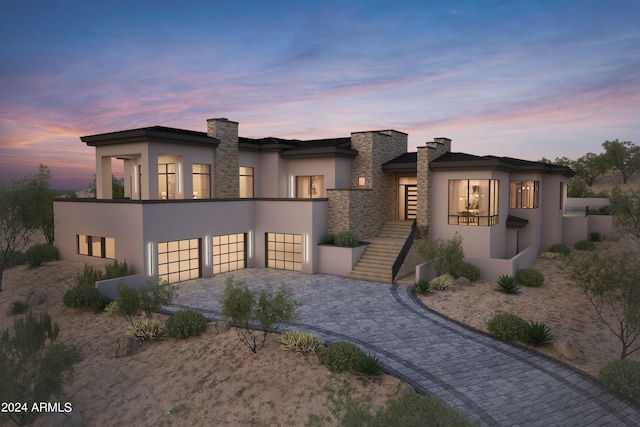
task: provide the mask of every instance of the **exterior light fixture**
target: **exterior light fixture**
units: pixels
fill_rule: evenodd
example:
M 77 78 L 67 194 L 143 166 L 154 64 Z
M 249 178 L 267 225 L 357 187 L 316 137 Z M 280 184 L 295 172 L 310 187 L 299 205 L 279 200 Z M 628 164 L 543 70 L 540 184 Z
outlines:
M 147 243 L 147 251 L 148 261 L 147 259 L 148 265 L 148 274 L 149 276 L 153 276 L 153 249 L 154 247 L 152 242 Z
M 366 184 L 366 178 L 362 176 L 358 178 L 358 185 L 361 186 L 365 186 Z

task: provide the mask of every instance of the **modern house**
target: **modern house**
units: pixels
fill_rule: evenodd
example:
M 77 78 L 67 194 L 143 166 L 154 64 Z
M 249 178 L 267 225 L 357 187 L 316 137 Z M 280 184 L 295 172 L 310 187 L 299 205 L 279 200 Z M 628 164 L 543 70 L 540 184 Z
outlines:
M 439 137 L 412 152 L 407 152 L 407 134 L 393 130 L 354 132 L 349 137 L 313 140 L 267 138 L 257 139 L 238 137 L 238 123 L 224 119 L 209 119 L 206 133 L 157 126 L 81 137 L 81 141 L 96 149 L 96 199 L 60 199 L 54 203 L 56 242 L 61 259 L 80 261 L 126 260 L 137 275 L 130 281 L 173 283 L 243 268 L 262 267 L 295 270 L 307 273 L 351 273 L 353 277 L 392 282 L 391 267 L 409 234 L 445 239 L 461 234 L 467 260 L 479 266 L 487 279 L 531 265 L 539 253 L 552 244 L 562 242 L 566 185 L 574 174 L 568 167 L 493 156 L 480 157 L 451 151 L 451 140 Z M 320 244 L 327 234 L 351 229 L 371 244 L 350 251 L 348 256 L 332 254 Z M 113 161 L 124 163 L 125 199 L 113 199 L 111 183 Z M 367 264 L 389 269 L 388 274 L 367 273 Z

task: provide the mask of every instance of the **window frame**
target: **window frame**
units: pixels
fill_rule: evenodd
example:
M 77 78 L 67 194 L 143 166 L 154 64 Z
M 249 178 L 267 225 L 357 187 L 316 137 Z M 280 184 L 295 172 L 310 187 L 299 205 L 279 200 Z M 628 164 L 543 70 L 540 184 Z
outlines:
M 509 209 L 535 209 L 539 208 L 539 181 L 531 180 L 510 181 L 509 194 Z M 527 194 L 528 191 L 534 192 L 531 198 Z M 529 186 L 532 188 L 529 190 Z
M 297 176 L 295 181 L 296 185 L 296 198 L 303 199 L 310 199 L 325 198 L 324 179 L 324 175 L 305 175 L 301 176 Z M 308 179 L 308 185 L 301 184 L 304 179 Z M 305 192 L 309 194 L 309 197 L 303 196 Z M 314 184 L 317 186 L 314 189 Z M 313 194 L 315 190 L 316 194 Z
M 116 259 L 115 254 L 115 238 L 76 234 L 76 251 L 78 255 L 88 256 L 107 259 Z
M 193 199 L 211 199 L 211 164 L 192 163 L 192 185 Z M 196 196 L 196 182 L 198 182 L 198 189 L 202 193 Z M 204 172 L 200 170 L 196 172 L 196 168 L 202 168 L 206 167 Z M 206 188 L 203 190 L 202 188 L 205 183 Z
M 254 198 L 255 193 L 254 184 L 254 167 L 246 166 L 239 166 L 239 198 Z M 250 190 L 251 190 L 243 195 L 243 190 Z
M 499 179 L 448 179 L 448 204 L 447 208 L 448 214 L 448 225 L 479 226 L 491 226 L 499 224 Z M 453 191 L 455 189 L 454 184 L 459 188 L 466 188 L 466 198 L 465 192 Z M 487 214 L 480 215 L 481 208 L 486 205 Z M 459 202 L 464 202 L 465 207 L 461 212 Z M 458 208 L 452 213 L 452 209 L 457 202 Z M 455 204 L 453 201 L 454 193 L 458 200 Z M 486 202 L 482 202 L 483 196 L 486 196 Z M 486 194 L 482 194 L 482 189 L 486 189 Z M 466 186 L 462 186 L 466 181 Z

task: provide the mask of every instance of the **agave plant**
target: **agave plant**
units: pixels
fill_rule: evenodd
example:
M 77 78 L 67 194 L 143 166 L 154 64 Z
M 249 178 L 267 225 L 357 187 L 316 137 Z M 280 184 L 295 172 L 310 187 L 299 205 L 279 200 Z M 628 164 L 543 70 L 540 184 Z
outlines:
M 547 346 L 551 344 L 554 339 L 550 331 L 550 328 L 545 324 L 541 322 L 533 322 L 533 321 L 528 324 L 525 339 L 526 342 L 531 344 L 535 347 L 540 346 Z
M 419 279 L 419 280 L 415 285 L 415 292 L 418 293 L 424 294 L 432 292 L 431 286 L 429 281 L 425 279 Z
M 369 354 L 363 352 L 358 359 L 354 367 L 354 371 L 365 376 L 370 377 L 378 376 L 383 373 L 383 369 L 378 358 L 376 356 Z
M 516 281 L 514 277 L 509 275 L 500 275 L 497 281 L 497 286 L 499 290 L 507 294 L 513 294 L 518 293 L 520 288 Z

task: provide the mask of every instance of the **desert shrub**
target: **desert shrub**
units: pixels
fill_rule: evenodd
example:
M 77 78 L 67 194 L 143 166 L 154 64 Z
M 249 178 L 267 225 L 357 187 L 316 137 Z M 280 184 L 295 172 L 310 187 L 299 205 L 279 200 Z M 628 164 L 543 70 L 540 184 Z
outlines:
M 107 314 L 112 315 L 118 315 L 118 304 L 117 299 L 116 301 L 112 301 L 104 308 L 104 312 Z
M 571 249 L 566 245 L 559 243 L 557 244 L 553 244 L 553 245 L 549 247 L 548 252 L 552 252 L 557 253 L 564 255 L 568 255 L 571 251 Z
M 93 287 L 97 281 L 103 280 L 103 271 L 93 266 L 85 264 L 84 268 L 82 273 L 78 274 L 76 277 L 76 281 L 77 285 L 88 285 Z
M 609 206 L 603 206 L 598 209 L 600 215 L 611 215 L 611 207 Z
M 596 248 L 596 244 L 592 241 L 586 240 L 582 240 L 575 243 L 574 248 L 581 251 L 594 251 Z
M 532 268 L 526 268 L 520 270 L 516 273 L 515 280 L 518 284 L 529 287 L 538 287 L 542 285 L 544 281 L 544 275 L 540 272 Z
M 105 270 L 104 279 L 111 279 L 128 276 L 132 274 L 128 267 L 126 260 L 120 263 L 115 259 L 113 262 L 106 265 Z
M 8 252 L 8 256 L 5 258 L 4 256 L 5 252 L 0 250 L 0 259 L 6 259 L 8 260 L 5 265 L 5 269 L 17 266 L 18 265 L 22 265 L 26 263 L 26 257 L 23 252 L 10 250 Z
M 516 281 L 514 277 L 509 275 L 499 275 L 497 282 L 497 289 L 504 293 L 509 294 L 514 294 L 519 292 L 520 288 Z
M 51 318 L 47 313 L 36 315 L 29 311 L 26 316 L 15 320 L 13 332 L 7 329 L 0 334 L 0 402 L 43 402 L 50 401 L 52 397 L 60 395 L 65 384 L 70 382 L 74 364 L 80 360 L 79 352 L 75 348 L 56 342 L 60 330 L 57 324 L 51 322 Z M 16 413 L 9 413 L 8 416 L 20 426 L 33 421 L 38 412 L 24 411 Z
M 630 398 L 636 398 L 640 397 L 640 362 L 624 359 L 610 362 L 603 367 L 599 373 L 599 378 L 602 384 L 609 390 Z
M 473 282 L 480 279 L 481 274 L 480 269 L 475 265 L 464 261 L 455 265 L 453 269 L 454 273 L 454 277 L 464 277 Z
M 444 274 L 435 278 L 430 281 L 430 285 L 431 289 L 442 290 L 446 290 L 452 287 L 455 281 L 454 277 L 448 274 Z
M 10 303 L 9 308 L 9 313 L 13 315 L 21 314 L 27 311 L 28 307 L 27 303 L 21 300 L 15 300 Z
M 200 313 L 194 310 L 179 310 L 168 318 L 165 325 L 167 334 L 169 336 L 179 338 L 186 338 L 199 335 L 206 329 L 207 323 L 206 318 Z
M 258 346 L 263 347 L 269 335 L 277 330 L 281 324 L 289 322 L 296 317 L 296 308 L 301 305 L 298 301 L 294 299 L 292 290 L 282 284 L 275 293 L 270 285 L 259 291 L 251 291 L 243 281 L 235 282 L 232 277 L 228 277 L 222 303 L 222 314 L 231 321 L 241 342 L 247 346 L 255 354 Z M 261 329 L 262 337 L 249 328 L 251 323 L 257 323 Z
M 353 367 L 354 372 L 370 378 L 381 375 L 384 371 L 378 357 L 374 356 L 374 355 L 361 352 L 360 356 L 357 361 Z
M 344 427 L 375 426 L 392 426 L 415 427 L 433 426 L 450 427 L 459 427 L 478 426 L 479 423 L 470 421 L 458 410 L 446 406 L 438 399 L 431 398 L 412 392 L 405 392 L 394 398 L 389 400 L 385 406 L 377 409 L 376 413 L 371 413 L 371 407 L 361 403 L 340 389 L 337 394 L 338 398 L 333 398 L 331 410 L 339 421 L 339 425 Z
M 593 242 L 598 242 L 602 241 L 602 237 L 600 233 L 596 231 L 597 232 L 590 232 L 588 241 L 589 240 Z
M 526 321 L 519 316 L 509 313 L 501 313 L 494 316 L 488 323 L 488 329 L 490 333 L 504 340 L 521 340 L 525 339 L 528 325 Z
M 335 244 L 335 235 L 331 233 L 327 233 L 323 238 L 322 242 L 320 243 L 325 244 Z
M 95 286 L 82 284 L 83 285 L 76 285 L 65 292 L 63 296 L 63 302 L 65 306 L 73 308 L 92 308 L 98 311 L 102 311 L 111 301 L 108 297 L 104 296 Z
M 551 344 L 553 340 L 553 337 L 550 331 L 550 329 L 546 324 L 539 322 L 533 322 L 533 321 L 527 324 L 526 334 L 524 339 L 527 343 L 531 344 L 535 347 L 540 346 L 546 346 Z
M 340 372 L 353 370 L 358 362 L 363 352 L 353 343 L 342 341 L 332 343 L 321 352 L 320 355 L 322 362 L 328 369 L 334 372 Z
M 145 317 L 151 317 L 152 313 L 156 313 L 160 311 L 163 306 L 171 304 L 175 296 L 175 288 L 167 285 L 151 285 L 137 289 L 122 284 L 118 284 L 117 314 L 125 318 L 131 323 L 135 317 L 140 316 L 144 311 Z
M 426 279 L 422 278 L 423 279 L 419 279 L 417 283 L 415 284 L 414 289 L 416 293 L 424 294 L 432 292 L 431 286 L 430 282 Z
M 41 244 L 37 244 L 30 247 L 25 253 L 25 259 L 29 266 L 33 267 L 37 267 L 41 265 L 45 262 L 57 260 L 58 256 L 58 252 L 55 246 L 45 243 Z
M 359 242 L 359 236 L 354 231 L 346 230 L 348 231 L 343 231 L 336 234 L 334 238 L 335 245 L 349 247 L 357 246 Z
M 462 239 L 457 231 L 452 239 L 445 241 L 438 239 L 435 240 L 430 237 L 416 241 L 416 246 L 420 254 L 425 260 L 429 262 L 434 273 L 438 276 L 444 274 L 454 274 L 454 268 L 464 261 L 464 252 L 462 246 Z
M 321 338 L 314 334 L 296 330 L 292 331 L 288 331 L 283 334 L 280 339 L 282 350 L 304 354 L 315 354 L 324 347 L 324 342 Z
M 165 332 L 165 326 L 163 322 L 157 319 L 141 317 L 133 320 L 129 325 L 127 329 L 127 335 L 135 338 L 139 341 L 152 341 L 157 340 L 163 336 Z
M 539 257 L 545 259 L 559 259 L 563 257 L 563 255 L 559 253 L 555 252 L 544 252 L 540 254 Z

